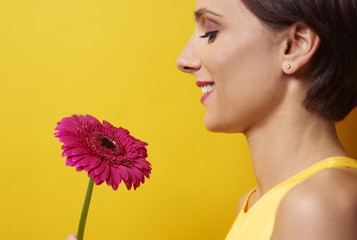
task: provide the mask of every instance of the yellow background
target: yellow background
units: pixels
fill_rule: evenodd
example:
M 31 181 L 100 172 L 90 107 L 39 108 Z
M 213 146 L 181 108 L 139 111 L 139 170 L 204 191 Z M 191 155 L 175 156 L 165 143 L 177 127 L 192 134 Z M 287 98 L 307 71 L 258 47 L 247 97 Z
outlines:
M 0 130 L 1 165 L 0 184 L 0 239 L 41 239 L 64 240 L 68 234 L 76 231 L 88 179 L 84 172 L 78 173 L 72 168 L 65 166 L 65 159 L 61 158 L 60 143 L 53 136 L 55 125 L 61 118 L 75 114 L 91 114 L 101 120 L 129 129 L 134 136 L 148 143 L 149 160 L 153 167 L 151 178 L 136 191 L 127 191 L 123 185 L 116 192 L 105 185 L 95 186 L 85 236 L 87 240 L 95 239 L 198 240 L 223 239 L 234 220 L 237 202 L 241 194 L 255 186 L 246 141 L 242 135 L 214 134 L 205 130 L 202 121 L 205 111 L 199 102 L 201 91 L 195 86 L 193 77 L 179 72 L 174 63 L 194 28 L 193 11 L 195 2 L 191 0 L 170 1 L 166 0 L 147 1 L 89 0 L 41 0 L 23 1 L 15 0 L 8 1 L 0 0 L 0 105 L 1 109 Z M 355 146 L 357 132 L 355 123 L 357 112 L 338 126 L 341 137 L 351 155 L 357 156 Z

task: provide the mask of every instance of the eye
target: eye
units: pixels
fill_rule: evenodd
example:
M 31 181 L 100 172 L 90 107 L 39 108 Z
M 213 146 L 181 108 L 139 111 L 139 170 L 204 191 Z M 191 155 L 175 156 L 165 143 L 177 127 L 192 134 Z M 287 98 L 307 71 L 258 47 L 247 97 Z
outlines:
M 208 38 L 208 43 L 213 43 L 215 40 L 217 36 L 218 31 L 220 26 L 214 21 L 210 19 L 205 18 L 203 22 L 203 26 L 205 30 L 205 34 L 199 37 L 204 38 Z
M 203 35 L 199 36 L 202 38 L 208 38 L 208 42 L 211 43 L 213 43 L 215 40 L 217 36 L 218 31 L 210 31 L 212 32 L 207 32 Z

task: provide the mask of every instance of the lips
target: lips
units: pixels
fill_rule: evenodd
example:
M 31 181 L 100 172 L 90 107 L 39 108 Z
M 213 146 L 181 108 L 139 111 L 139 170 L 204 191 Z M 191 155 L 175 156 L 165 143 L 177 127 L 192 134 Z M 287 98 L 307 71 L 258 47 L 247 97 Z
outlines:
M 196 85 L 202 89 L 202 93 L 203 95 L 201 99 L 201 103 L 203 103 L 209 96 L 214 90 L 215 88 L 215 84 L 214 82 L 206 81 L 196 81 Z

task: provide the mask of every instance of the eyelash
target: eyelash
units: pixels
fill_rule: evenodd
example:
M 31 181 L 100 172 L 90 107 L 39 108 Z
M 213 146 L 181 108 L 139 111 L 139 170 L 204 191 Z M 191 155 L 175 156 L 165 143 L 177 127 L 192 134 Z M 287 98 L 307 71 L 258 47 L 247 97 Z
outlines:
M 217 36 L 218 31 L 210 31 L 212 32 L 207 32 L 203 35 L 199 37 L 204 38 L 208 38 L 208 42 L 211 43 L 213 43 Z

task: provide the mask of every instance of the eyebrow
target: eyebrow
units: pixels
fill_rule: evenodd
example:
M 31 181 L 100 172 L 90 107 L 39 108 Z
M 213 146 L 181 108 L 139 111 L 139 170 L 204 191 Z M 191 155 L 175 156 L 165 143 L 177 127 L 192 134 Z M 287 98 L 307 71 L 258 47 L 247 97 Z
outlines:
M 197 10 L 194 12 L 194 16 L 197 23 L 198 22 L 200 18 L 201 18 L 203 14 L 211 14 L 215 16 L 221 17 L 223 16 L 219 14 L 205 8 L 201 8 Z

